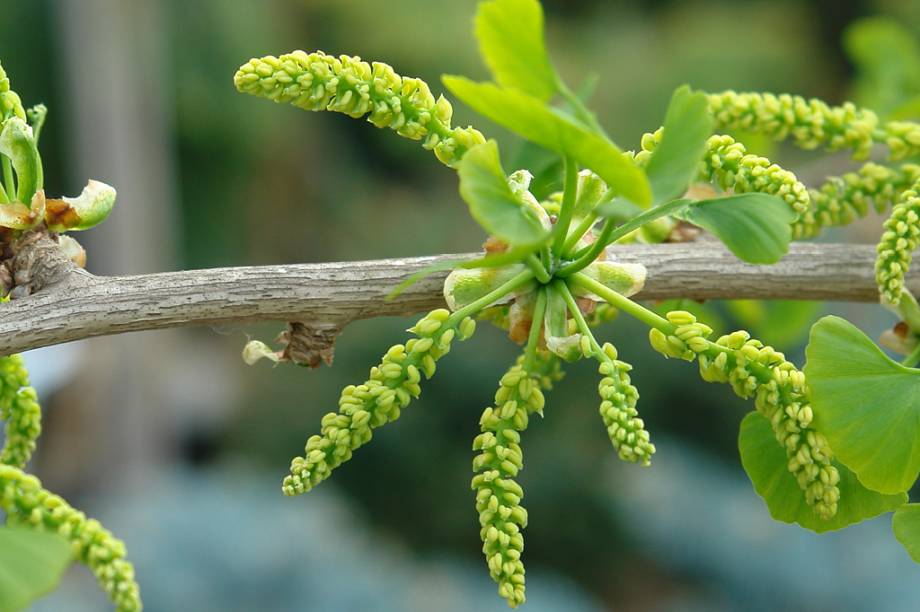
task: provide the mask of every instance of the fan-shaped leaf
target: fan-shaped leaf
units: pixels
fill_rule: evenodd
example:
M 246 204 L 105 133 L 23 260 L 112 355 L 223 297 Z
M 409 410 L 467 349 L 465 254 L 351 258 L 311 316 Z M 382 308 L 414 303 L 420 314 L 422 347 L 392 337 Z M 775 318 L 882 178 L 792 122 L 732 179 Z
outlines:
M 594 171 L 612 188 L 635 203 L 647 208 L 651 201 L 651 190 L 645 174 L 609 140 L 596 134 L 558 110 L 548 107 L 538 98 L 514 89 L 504 89 L 492 83 L 477 83 L 463 77 L 444 75 L 443 80 L 448 89 L 463 102 L 479 113 L 522 137 L 562 155 L 570 156 L 581 165 Z
M 843 528 L 847 526 L 898 508 L 908 500 L 906 494 L 884 495 L 863 487 L 854 474 L 841 464 L 835 463 L 841 478 L 839 483 L 840 497 L 836 514 L 827 521 L 819 518 L 805 500 L 804 493 L 799 487 L 794 476 L 788 470 L 786 453 L 776 440 L 769 421 L 759 413 L 753 412 L 746 416 L 742 422 L 739 435 L 739 447 L 742 463 L 758 494 L 765 500 L 772 518 L 787 523 L 796 523 L 803 527 L 819 533 Z
M 805 371 L 809 385 L 816 428 L 825 435 L 839 460 L 856 473 L 863 484 L 871 489 L 886 493 L 906 492 L 915 482 L 920 471 L 920 370 L 906 367 L 891 360 L 860 330 L 840 317 L 826 315 L 813 326 L 810 334 Z
M 738 258 L 750 263 L 767 264 L 778 262 L 787 252 L 791 236 L 790 224 L 796 219 L 796 213 L 779 197 L 760 193 L 746 193 L 708 200 L 702 200 L 674 214 L 709 231 L 719 238 Z
M 550 98 L 556 91 L 557 78 L 548 56 L 544 41 L 544 19 L 541 4 L 536 0 L 495 0 L 480 3 L 475 20 L 475 31 L 481 54 L 497 82 L 502 86 L 516 88 L 544 101 Z
M 23 609 L 36 599 L 54 588 L 71 561 L 72 553 L 70 545 L 64 538 L 56 534 L 17 527 L 0 527 L 0 610 L 11 611 Z
M 708 109 L 708 100 L 706 95 L 701 92 L 692 92 L 689 86 L 685 85 L 678 88 L 672 96 L 665 119 L 661 140 L 651 156 L 646 171 L 652 189 L 653 203 L 657 204 L 681 197 L 686 191 L 688 186 L 698 173 L 700 161 L 704 153 L 707 139 L 712 133 L 713 121 Z
M 915 562 L 920 563 L 920 504 L 914 503 L 905 505 L 894 513 L 892 524 L 892 528 L 896 538 L 904 546 L 908 553 Z
M 488 141 L 469 150 L 460 161 L 458 167 L 461 197 L 466 201 L 475 220 L 489 233 L 513 245 L 529 245 L 538 243 L 547 238 L 549 232 L 531 210 L 525 206 L 509 185 L 507 177 L 501 166 L 497 144 L 493 141 Z

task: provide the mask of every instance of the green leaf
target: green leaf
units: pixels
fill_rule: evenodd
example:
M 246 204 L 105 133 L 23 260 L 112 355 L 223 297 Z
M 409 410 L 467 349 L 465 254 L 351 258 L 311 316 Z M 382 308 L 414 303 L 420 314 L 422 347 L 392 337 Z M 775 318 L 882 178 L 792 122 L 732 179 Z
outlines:
M 28 206 L 36 192 L 43 188 L 43 172 L 41 160 L 30 128 L 25 121 L 17 117 L 12 117 L 6 121 L 0 134 L 0 153 L 9 158 L 16 172 L 17 186 L 17 201 Z
M 461 197 L 466 201 L 475 220 L 489 233 L 513 245 L 530 245 L 540 243 L 548 237 L 549 231 L 512 190 L 505 173 L 501 166 L 498 147 L 495 141 L 488 141 L 469 150 L 460 161 L 458 167 Z
M 21 610 L 56 586 L 65 570 L 71 562 L 72 552 L 69 542 L 59 535 L 26 528 L 6 526 L 0 528 L 0 610 L 7 611 Z
M 114 188 L 104 183 L 94 180 L 89 180 L 80 195 L 72 198 L 66 197 L 59 199 L 48 199 L 46 219 L 49 230 L 54 232 L 77 231 L 87 230 L 101 223 L 107 218 L 114 206 L 117 194 Z
M 701 92 L 692 92 L 689 86 L 685 85 L 678 88 L 673 94 L 666 114 L 661 141 L 651 156 L 646 171 L 652 189 L 653 203 L 657 204 L 682 196 L 690 183 L 697 176 L 708 138 L 713 131 L 713 120 L 708 110 L 708 100 L 706 95 Z
M 780 197 L 759 193 L 746 193 L 708 200 L 702 200 L 676 214 L 680 218 L 708 230 L 720 239 L 738 258 L 750 263 L 767 264 L 778 262 L 787 252 L 791 236 L 790 224 L 796 219 L 796 214 Z
M 524 264 L 516 263 L 499 267 L 469 269 L 457 268 L 452 271 L 445 280 L 443 292 L 447 304 L 451 311 L 455 311 L 467 306 L 494 291 L 527 269 Z M 533 291 L 536 287 L 536 283 L 532 280 L 513 292 L 506 295 L 488 306 L 492 306 L 511 302 L 516 296 Z
M 906 504 L 895 512 L 892 521 L 892 529 L 897 540 L 903 545 L 910 556 L 915 562 L 920 563 L 920 504 L 913 503 L 911 504 Z
M 444 75 L 443 80 L 448 89 L 457 97 L 477 112 L 525 138 L 562 155 L 570 156 L 581 165 L 594 171 L 613 189 L 636 204 L 646 207 L 651 203 L 651 190 L 645 174 L 609 140 L 595 133 L 556 109 L 546 106 L 540 99 L 514 89 L 504 89 L 492 83 L 477 83 L 463 77 Z
M 803 492 L 799 487 L 795 478 L 788 470 L 786 453 L 775 438 L 769 421 L 759 413 L 751 412 L 743 419 L 739 434 L 739 447 L 742 464 L 757 492 L 765 501 L 772 517 L 776 520 L 788 523 L 796 523 L 803 527 L 819 533 L 839 529 L 896 509 L 907 502 L 907 494 L 884 495 L 865 488 L 851 471 L 837 462 L 833 463 L 840 473 L 838 512 L 827 521 L 818 517 L 807 503 Z
M 824 434 L 839 460 L 855 472 L 866 487 L 885 493 L 906 492 L 915 482 L 920 471 L 920 370 L 903 366 L 887 357 L 874 342 L 849 322 L 837 316 L 825 316 L 812 327 L 806 352 L 807 362 L 804 369 L 809 385 L 816 429 Z
M 497 82 L 504 87 L 516 88 L 543 101 L 548 100 L 557 90 L 557 76 L 550 62 L 544 42 L 544 18 L 541 4 L 536 0 L 495 0 L 480 3 L 475 20 L 475 32 L 482 55 Z

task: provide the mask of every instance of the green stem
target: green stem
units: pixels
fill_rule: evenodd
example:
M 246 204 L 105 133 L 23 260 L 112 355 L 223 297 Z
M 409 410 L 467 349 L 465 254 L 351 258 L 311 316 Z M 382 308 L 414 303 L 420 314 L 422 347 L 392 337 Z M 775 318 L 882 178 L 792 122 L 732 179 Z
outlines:
M 578 254 L 575 260 L 563 266 L 557 271 L 556 276 L 564 278 L 578 272 L 595 261 L 610 241 L 610 237 L 615 229 L 615 221 L 609 218 L 604 224 L 600 234 L 592 245 Z
M 577 176 L 578 170 L 576 162 L 570 157 L 567 156 L 564 161 L 565 169 L 565 176 L 563 200 L 560 212 L 555 227 L 555 237 L 552 249 L 557 256 L 561 256 L 562 250 L 567 237 L 569 227 L 574 211 L 577 194 Z
M 535 363 L 537 347 L 539 343 L 541 329 L 542 329 L 547 300 L 547 288 L 543 287 L 538 292 L 534 307 L 530 330 L 527 343 L 525 350 L 525 358 L 523 367 L 526 371 L 531 372 Z
M 667 335 L 673 335 L 677 327 L 663 317 L 587 276 L 581 273 L 577 273 L 568 278 L 567 282 L 584 288 L 599 296 L 613 306 L 635 318 Z M 721 353 L 735 354 L 733 350 L 711 341 L 707 340 L 708 349 L 705 351 L 709 357 L 714 357 Z M 754 373 L 763 380 L 768 380 L 772 375 L 769 369 L 754 362 L 748 365 Z
M 566 257 L 578 242 L 593 226 L 596 222 L 598 217 L 596 213 L 592 212 L 586 217 L 582 221 L 570 234 L 562 248 L 561 256 Z
M 584 288 L 597 295 L 618 309 L 641 321 L 647 325 L 669 335 L 674 333 L 675 326 L 666 319 L 630 299 L 607 287 L 601 283 L 581 273 L 575 273 L 568 279 L 568 283 Z
M 909 355 L 902 360 L 901 364 L 907 367 L 913 367 L 920 363 L 920 341 L 918 344 Z
M 545 284 L 552 278 L 543 263 L 535 254 L 530 254 L 525 261 L 529 268 L 540 283 Z
M 540 250 L 540 256 L 547 273 L 551 275 L 554 263 L 551 249 L 550 249 L 549 245 L 544 245 Z
M 604 361 L 606 356 L 593 334 L 574 298 L 569 288 L 564 281 L 558 280 L 554 282 L 554 289 L 558 291 L 562 296 L 581 333 L 588 337 L 595 357 L 598 361 Z
M 3 155 L 0 155 L 0 160 L 2 160 L 3 180 L 7 193 L 7 201 L 16 201 L 16 185 L 11 162 L 9 158 Z
M 448 319 L 444 326 L 456 324 L 468 316 L 474 315 L 491 304 L 522 286 L 534 278 L 534 273 L 530 270 L 525 270 L 494 290 L 464 307 L 454 312 Z
M 603 249 L 630 233 L 640 228 L 646 224 L 661 217 L 672 214 L 690 205 L 692 201 L 680 199 L 671 201 L 648 210 L 614 228 L 612 219 L 608 219 L 600 237 L 589 248 L 579 251 L 575 256 L 575 261 L 562 267 L 559 271 L 559 276 L 565 277 L 579 271 L 594 261 Z

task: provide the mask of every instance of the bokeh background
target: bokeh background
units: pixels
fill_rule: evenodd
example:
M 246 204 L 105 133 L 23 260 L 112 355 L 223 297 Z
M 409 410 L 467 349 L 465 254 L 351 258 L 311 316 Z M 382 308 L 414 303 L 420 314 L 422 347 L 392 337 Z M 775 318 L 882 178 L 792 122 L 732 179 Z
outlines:
M 516 350 L 500 332 L 482 325 L 476 339 L 455 349 L 415 404 L 321 488 L 294 500 L 280 495 L 281 476 L 345 384 L 360 381 L 386 348 L 402 339 L 409 320 L 391 318 L 355 323 L 340 336 L 334 368 L 245 367 L 239 352 L 249 337 L 271 339 L 280 326 L 197 328 L 89 340 L 27 354 L 45 408 L 46 430 L 32 467 L 46 485 L 102 521 L 128 544 L 148 611 L 344 610 L 504 610 L 481 558 L 477 519 L 468 482 L 477 421 Z M 455 175 L 414 143 L 339 115 L 312 114 L 235 93 L 231 75 L 250 56 L 316 48 L 390 62 L 400 73 L 424 77 L 438 92 L 442 72 L 486 77 L 471 35 L 475 1 L 388 0 L 1 0 L 0 59 L 26 103 L 46 102 L 51 112 L 41 141 L 49 194 L 75 194 L 90 176 L 117 186 L 119 202 L 108 223 L 81 236 L 94 274 L 127 274 L 201 267 L 351 260 L 476 250 L 483 239 L 458 196 Z M 835 610 L 916 610 L 920 596 L 918 570 L 890 534 L 890 516 L 822 537 L 772 520 L 741 469 L 736 446 L 737 427 L 750 405 L 735 399 L 727 387 L 703 384 L 693 366 L 662 359 L 648 348 L 644 329 L 623 318 L 602 329 L 633 365 L 641 409 L 659 450 L 649 470 L 617 462 L 597 413 L 595 367 L 577 363 L 549 398 L 545 419 L 533 422 L 525 437 L 527 610 Z M 547 30 L 554 61 L 571 84 L 599 79 L 590 103 L 617 142 L 632 149 L 641 134 L 658 126 L 672 89 L 683 83 L 712 91 L 728 88 L 791 92 L 838 102 L 850 96 L 887 114 L 920 93 L 920 4 L 907 0 L 729 2 L 720 0 L 607 2 L 547 0 Z M 844 315 L 875 336 L 894 319 L 877 306 L 737 302 L 692 305 L 723 331 L 744 325 L 801 363 L 807 323 L 826 311 Z M 75 566 L 60 589 L 34 606 L 40 612 L 108 609 L 88 570 Z M 845 157 L 822 158 L 751 140 L 751 149 L 774 155 L 811 183 L 850 167 Z M 501 139 L 509 169 L 525 153 L 519 142 L 456 104 L 457 118 Z M 832 237 L 872 243 L 879 234 L 880 219 L 872 218 Z

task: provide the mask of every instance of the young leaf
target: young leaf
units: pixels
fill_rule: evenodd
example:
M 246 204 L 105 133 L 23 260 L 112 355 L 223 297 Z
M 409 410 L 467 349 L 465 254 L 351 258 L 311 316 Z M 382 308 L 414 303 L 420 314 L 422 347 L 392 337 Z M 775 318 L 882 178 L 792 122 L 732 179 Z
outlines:
M 767 264 L 778 262 L 787 252 L 791 236 L 790 224 L 796 219 L 796 213 L 781 199 L 775 196 L 759 193 L 746 193 L 708 200 L 701 200 L 679 212 L 675 215 L 707 230 L 719 238 L 738 258 L 750 263 Z
M 443 291 L 446 303 L 452 311 L 458 310 L 489 294 L 526 270 L 526 265 L 518 263 L 500 267 L 470 269 L 458 268 L 453 270 L 445 280 Z M 532 291 L 535 287 L 535 283 L 530 282 L 520 289 L 504 296 L 488 306 L 507 303 L 513 300 L 516 295 Z
M 775 439 L 769 420 L 759 413 L 751 412 L 743 419 L 739 434 L 739 449 L 743 467 L 751 480 L 757 493 L 763 498 L 773 519 L 788 523 L 796 523 L 803 527 L 819 533 L 839 529 L 899 508 L 907 501 L 907 494 L 884 495 L 865 488 L 852 472 L 838 463 L 834 463 L 840 475 L 839 489 L 840 497 L 836 514 L 829 520 L 820 519 L 807 503 L 801 489 L 787 467 L 788 459 L 784 450 Z
M 613 190 L 645 208 L 651 203 L 651 190 L 645 174 L 611 142 L 556 110 L 547 106 L 537 98 L 513 89 L 504 89 L 492 83 L 477 83 L 463 77 L 445 75 L 442 80 L 451 92 L 474 110 L 524 138 L 563 155 L 570 156 L 581 165 L 595 171 Z
M 910 556 L 915 562 L 920 563 L 920 504 L 914 503 L 905 505 L 897 510 L 894 514 L 892 522 L 892 529 L 896 538 L 903 545 Z
M 37 531 L 27 528 L 0 526 L 0 610 L 10 611 L 23 609 L 35 600 L 55 587 L 71 561 L 72 553 L 69 542 L 57 534 Z
M 89 180 L 80 195 L 72 198 L 68 197 L 47 200 L 46 222 L 50 230 L 56 232 L 87 230 L 104 221 L 110 213 L 115 203 L 116 197 L 116 190 L 107 184 L 94 180 Z
M 12 117 L 6 121 L 0 134 L 0 154 L 9 157 L 15 170 L 18 185 L 17 190 L 17 199 L 21 204 L 29 205 L 34 195 L 43 188 L 43 174 L 42 163 L 30 128 L 25 121 L 16 117 Z
M 903 366 L 891 360 L 860 330 L 839 316 L 825 316 L 812 327 L 806 352 L 807 362 L 804 369 L 809 385 L 816 429 L 824 434 L 839 460 L 856 473 L 864 485 L 879 492 L 892 493 L 907 491 L 915 482 L 920 471 L 920 370 Z
M 475 20 L 475 31 L 482 56 L 497 82 L 504 87 L 516 88 L 543 101 L 548 100 L 556 91 L 557 78 L 548 56 L 544 42 L 544 21 L 542 8 L 538 0 L 494 0 L 480 3 Z
M 658 204 L 682 196 L 690 183 L 698 175 L 700 161 L 704 153 L 707 139 L 713 131 L 713 120 L 708 110 L 708 97 L 701 92 L 693 92 L 685 85 L 678 88 L 672 96 L 664 123 L 661 141 L 651 156 L 646 171 L 652 189 L 653 203 Z
M 501 166 L 498 147 L 495 141 L 488 141 L 469 150 L 460 161 L 458 167 L 461 197 L 466 201 L 474 218 L 486 231 L 512 245 L 530 245 L 538 243 L 547 238 L 549 232 L 513 191 Z

